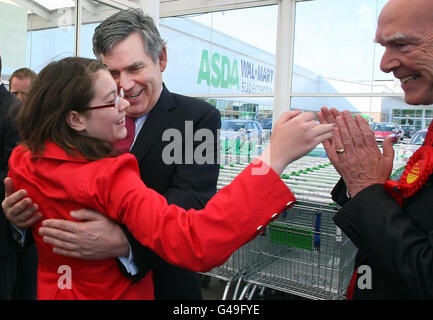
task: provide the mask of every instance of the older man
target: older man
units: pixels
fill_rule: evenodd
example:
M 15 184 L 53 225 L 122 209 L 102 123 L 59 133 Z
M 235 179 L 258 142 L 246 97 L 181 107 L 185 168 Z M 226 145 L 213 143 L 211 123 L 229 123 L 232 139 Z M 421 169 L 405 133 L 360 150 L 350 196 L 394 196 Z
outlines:
M 330 159 L 342 178 L 332 192 L 334 200 L 343 206 L 334 219 L 336 223 L 350 238 L 358 248 L 355 271 L 346 297 L 356 299 L 433 299 L 433 190 L 433 137 L 431 125 L 424 146 L 412 156 L 401 179 L 397 182 L 388 181 L 393 161 L 393 151 L 390 139 L 384 141 L 382 154 L 376 144 L 373 134 L 364 120 L 358 116 L 354 119 L 349 112 L 340 113 L 334 109 L 322 108 L 322 112 L 317 115 L 322 123 L 336 122 L 340 134 L 324 144 Z M 385 5 L 379 17 L 376 35 L 376 41 L 386 48 L 381 63 L 381 69 L 385 72 L 392 72 L 400 81 L 405 94 L 405 102 L 412 105 L 424 105 L 433 104 L 433 12 L 433 1 L 425 0 L 390 0 Z

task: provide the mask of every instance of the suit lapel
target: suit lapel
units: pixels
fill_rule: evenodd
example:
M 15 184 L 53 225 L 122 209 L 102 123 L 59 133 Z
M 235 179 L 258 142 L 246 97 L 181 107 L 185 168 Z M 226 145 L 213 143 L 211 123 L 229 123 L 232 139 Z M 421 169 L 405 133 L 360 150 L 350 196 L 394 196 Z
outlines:
M 157 140 L 161 141 L 163 132 L 167 129 L 169 124 L 175 116 L 173 110 L 176 106 L 174 101 L 170 93 L 167 89 L 163 83 L 163 89 L 160 97 L 156 104 L 149 114 L 139 133 L 131 151 L 136 157 L 139 163 L 150 148 Z

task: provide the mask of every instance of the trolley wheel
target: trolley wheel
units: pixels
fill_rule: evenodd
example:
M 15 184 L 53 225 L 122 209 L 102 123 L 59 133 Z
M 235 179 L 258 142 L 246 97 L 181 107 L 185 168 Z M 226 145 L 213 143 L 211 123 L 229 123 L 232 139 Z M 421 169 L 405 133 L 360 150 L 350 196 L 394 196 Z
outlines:
M 201 287 L 206 288 L 208 288 L 210 284 L 211 280 L 211 276 L 205 275 L 201 274 L 203 275 L 200 275 L 200 283 Z

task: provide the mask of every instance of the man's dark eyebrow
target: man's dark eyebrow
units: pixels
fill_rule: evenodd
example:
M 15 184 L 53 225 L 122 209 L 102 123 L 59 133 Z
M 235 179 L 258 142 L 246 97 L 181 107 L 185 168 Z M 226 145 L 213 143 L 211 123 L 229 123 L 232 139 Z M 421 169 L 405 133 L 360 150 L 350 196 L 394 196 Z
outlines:
M 126 67 L 128 68 L 125 69 L 131 69 L 143 66 L 144 64 L 141 62 L 135 62 L 130 65 Z
M 133 63 L 129 65 L 125 68 L 126 70 L 131 69 L 132 69 L 143 66 L 145 64 L 141 62 L 136 62 L 134 63 Z M 110 73 L 115 72 L 120 72 L 116 69 L 112 69 L 107 66 L 107 68 Z
M 111 73 L 115 72 L 119 72 L 115 69 L 112 69 L 107 66 L 107 70 Z

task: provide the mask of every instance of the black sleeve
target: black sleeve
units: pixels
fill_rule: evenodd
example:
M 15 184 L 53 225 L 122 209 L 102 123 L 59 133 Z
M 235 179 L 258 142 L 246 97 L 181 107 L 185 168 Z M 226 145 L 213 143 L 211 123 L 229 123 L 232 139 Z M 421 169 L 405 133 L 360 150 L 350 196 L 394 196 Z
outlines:
M 370 262 L 375 265 L 380 266 L 407 288 L 412 296 L 431 300 L 433 296 L 433 230 L 432 226 L 433 212 L 432 188 L 417 195 L 412 202 L 414 209 L 409 212 L 407 206 L 400 207 L 396 201 L 389 195 L 382 185 L 376 184 L 362 190 L 353 198 L 347 202 L 334 218 L 336 223 Z M 422 216 L 423 222 L 418 218 Z
M 334 187 L 332 191 L 331 192 L 332 199 L 338 204 L 341 206 L 343 206 L 349 199 L 347 196 L 347 189 L 343 179 L 341 177 L 340 179 Z
M 147 273 L 153 269 L 155 269 L 157 264 L 161 258 L 148 248 L 141 245 L 129 231 L 125 225 L 121 225 L 122 229 L 126 236 L 129 242 L 130 247 L 133 254 L 134 262 L 138 269 L 138 273 L 132 276 L 126 269 L 118 258 L 117 261 L 119 267 L 124 275 L 129 278 L 134 282 L 139 280 L 144 277 Z
M 3 181 L 7 177 L 8 169 L 8 161 L 12 151 L 16 147 L 19 140 L 19 136 L 14 124 L 14 120 L 20 106 L 19 101 L 13 97 L 7 97 L 2 101 L 2 105 L 0 110 L 3 114 L 0 115 L 0 188 L 0 197 L 2 202 L 5 197 L 5 190 Z M 14 240 L 11 226 L 0 206 L 0 254 L 8 254 L 21 248 L 16 240 Z

